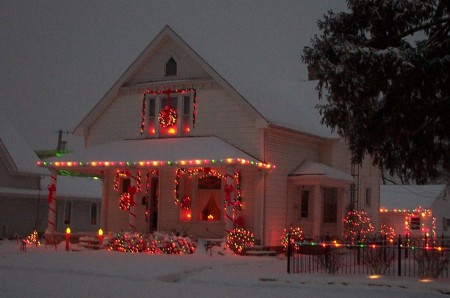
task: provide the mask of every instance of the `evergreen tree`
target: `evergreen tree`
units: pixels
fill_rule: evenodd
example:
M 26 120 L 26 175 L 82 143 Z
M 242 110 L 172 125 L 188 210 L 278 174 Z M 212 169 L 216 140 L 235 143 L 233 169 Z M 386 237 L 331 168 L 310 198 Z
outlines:
M 425 183 L 450 170 L 450 102 L 449 98 L 450 46 L 450 0 L 347 0 L 348 11 L 336 13 L 330 10 L 318 24 L 321 33 L 312 37 L 312 47 L 304 47 L 302 59 L 309 67 L 314 68 L 318 81 L 319 98 L 326 100 L 318 106 L 324 123 L 334 129 L 348 141 L 352 154 L 353 162 L 360 163 L 366 154 L 372 155 L 375 164 L 393 175 L 398 175 L 406 179 L 414 179 L 418 183 Z

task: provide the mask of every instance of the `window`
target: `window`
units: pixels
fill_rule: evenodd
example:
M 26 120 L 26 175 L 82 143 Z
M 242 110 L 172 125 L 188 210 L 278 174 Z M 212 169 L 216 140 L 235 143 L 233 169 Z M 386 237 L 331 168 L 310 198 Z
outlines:
M 98 204 L 96 203 L 91 203 L 90 212 L 90 224 L 93 225 L 97 225 L 97 216 Z
M 147 126 L 146 130 L 149 137 L 177 137 L 190 134 L 192 128 L 193 116 L 193 93 L 180 92 L 178 93 L 172 92 L 169 99 L 167 93 L 154 94 L 150 94 L 146 96 L 148 111 L 146 125 Z M 163 109 L 176 110 L 176 119 L 172 125 L 165 127 L 159 122 L 159 115 Z
M 221 210 L 220 206 L 221 196 L 221 179 L 213 176 L 206 176 L 198 179 L 198 220 L 203 221 L 221 221 Z
M 122 179 L 122 194 L 126 192 L 128 192 L 128 188 L 130 187 L 131 183 L 130 179 L 126 178 L 127 179 Z
M 301 198 L 301 199 L 300 218 L 308 218 L 309 214 L 309 200 L 310 192 L 308 191 L 302 191 Z
M 420 217 L 411 217 L 410 222 L 410 229 L 413 230 L 420 230 Z
M 337 189 L 335 188 L 324 188 L 323 191 L 323 222 L 326 223 L 337 223 Z
M 72 207 L 71 201 L 65 201 L 64 204 L 64 224 L 66 225 L 70 225 L 71 223 L 71 205 Z
M 224 212 L 223 193 L 223 179 L 213 176 L 205 176 L 185 174 L 180 177 L 179 184 L 179 218 L 180 222 L 219 222 L 223 221 Z
M 180 180 L 181 185 L 180 189 L 183 189 L 183 193 L 181 198 L 180 199 L 180 219 L 183 221 L 191 221 L 192 219 L 193 202 L 192 201 L 192 180 L 193 180 L 192 176 L 188 175 L 183 175 L 181 181 Z
M 171 57 L 166 64 L 165 73 L 166 76 L 176 76 L 177 74 L 177 62 Z
M 443 217 L 443 230 L 446 231 L 447 231 L 450 226 L 450 218 Z
M 365 195 L 365 205 L 367 206 L 371 206 L 371 188 L 366 188 Z

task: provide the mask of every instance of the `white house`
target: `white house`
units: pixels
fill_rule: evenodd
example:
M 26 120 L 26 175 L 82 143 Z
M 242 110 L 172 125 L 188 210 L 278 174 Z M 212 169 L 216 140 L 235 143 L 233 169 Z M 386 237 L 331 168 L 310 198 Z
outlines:
M 380 185 L 380 224 L 391 227 L 397 235 L 410 235 L 414 237 L 427 235 L 438 238 L 442 236 L 446 237 L 450 237 L 450 205 L 449 188 L 445 185 Z
M 38 158 L 27 142 L 11 124 L 4 115 L 0 114 L 0 237 L 27 236 L 34 230 L 43 234 L 48 224 L 48 192 L 47 187 L 50 180 L 50 171 L 44 168 L 36 167 L 35 163 Z M 60 176 L 59 201 L 55 209 L 58 215 L 55 225 L 55 231 L 64 232 L 65 228 L 70 225 L 75 232 L 82 232 L 97 231 L 100 221 L 101 181 L 87 180 L 83 178 Z
M 282 53 L 272 53 L 264 60 L 253 61 L 260 55 L 251 55 L 252 51 L 265 51 L 253 45 L 244 45 L 250 49 L 245 56 L 223 59 L 221 51 L 211 53 L 207 43 L 207 27 L 201 44 L 193 40 L 189 44 L 170 27 L 166 25 L 75 129 L 75 133 L 85 138 L 85 150 L 40 162 L 40 166 L 49 168 L 55 176 L 52 183 L 56 188 L 54 195 L 58 197 L 59 183 L 55 172 L 60 169 L 100 174 L 103 178 L 102 213 L 101 227 L 107 231 L 135 230 L 145 232 L 174 230 L 198 237 L 221 238 L 234 226 L 242 226 L 254 233 L 256 239 L 269 246 L 278 246 L 283 228 L 300 225 L 307 237 L 315 238 L 327 234 L 338 237 L 342 235 L 342 220 L 350 206 L 368 211 L 377 226 L 379 205 L 379 170 L 373 167 L 369 158 L 360 165 L 351 165 L 350 154 L 344 141 L 320 123 L 320 116 L 315 108 L 318 100 L 314 81 L 300 82 L 292 73 L 301 66 L 300 62 L 281 60 Z M 253 72 L 248 66 L 267 63 L 267 72 Z M 269 66 L 275 64 L 286 70 L 274 75 Z

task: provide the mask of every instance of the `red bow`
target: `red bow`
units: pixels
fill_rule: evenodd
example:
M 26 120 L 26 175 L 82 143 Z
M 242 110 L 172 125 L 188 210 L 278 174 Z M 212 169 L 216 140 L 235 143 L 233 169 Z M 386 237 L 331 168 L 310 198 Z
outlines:
M 225 194 L 225 201 L 229 207 L 230 204 L 231 206 L 231 193 L 234 192 L 234 188 L 233 185 L 229 184 L 226 184 L 224 188 Z
M 132 206 L 136 205 L 135 201 L 134 200 L 134 195 L 137 191 L 137 190 L 135 186 L 131 186 L 129 187 L 128 187 L 127 191 L 130 195 L 130 206 Z

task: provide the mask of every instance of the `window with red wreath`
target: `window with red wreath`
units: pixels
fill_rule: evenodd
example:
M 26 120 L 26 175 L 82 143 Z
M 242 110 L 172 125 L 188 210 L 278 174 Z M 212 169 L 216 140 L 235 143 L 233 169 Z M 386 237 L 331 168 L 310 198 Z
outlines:
M 193 126 L 193 92 L 172 92 L 169 98 L 166 93 L 152 94 L 146 96 L 146 104 L 148 112 L 146 123 L 142 124 L 146 127 L 147 135 L 150 137 L 177 137 L 190 134 Z

